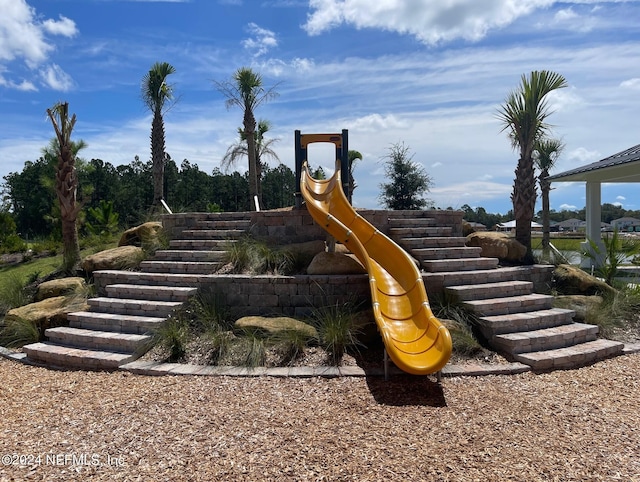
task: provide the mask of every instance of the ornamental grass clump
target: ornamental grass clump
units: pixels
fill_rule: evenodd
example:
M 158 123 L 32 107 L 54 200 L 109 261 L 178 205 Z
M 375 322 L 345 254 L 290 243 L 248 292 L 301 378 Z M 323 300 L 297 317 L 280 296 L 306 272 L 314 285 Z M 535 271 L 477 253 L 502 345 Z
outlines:
M 328 362 L 335 366 L 340 365 L 343 357 L 347 350 L 352 349 L 357 351 L 363 345 L 358 339 L 360 330 L 356 322 L 356 308 L 353 303 L 347 302 L 347 303 L 331 305 L 319 308 L 314 310 L 311 315 L 311 321 L 318 333 L 319 344 L 327 353 L 329 358 Z

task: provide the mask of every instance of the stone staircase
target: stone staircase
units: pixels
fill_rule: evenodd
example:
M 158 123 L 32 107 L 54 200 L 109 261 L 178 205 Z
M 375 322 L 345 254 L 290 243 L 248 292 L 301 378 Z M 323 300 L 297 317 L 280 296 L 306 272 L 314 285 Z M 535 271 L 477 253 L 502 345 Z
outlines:
M 389 234 L 420 263 L 427 288 L 433 283 L 439 285 L 447 295 L 454 297 L 477 314 L 481 331 L 491 347 L 511 359 L 529 365 L 535 370 L 542 370 L 578 367 L 622 352 L 623 344 L 597 338 L 597 327 L 573 322 L 574 311 L 552 308 L 553 297 L 534 293 L 534 283 L 522 280 L 526 267 L 498 267 L 498 259 L 482 257 L 480 248 L 464 246 L 467 238 L 456 236 L 452 226 L 437 226 L 425 211 L 404 212 L 401 218 L 389 218 Z M 109 280 L 101 297 L 89 299 L 89 311 L 68 314 L 70 327 L 53 328 L 46 331 L 47 341 L 25 346 L 24 350 L 30 362 L 52 366 L 101 370 L 114 369 L 139 357 L 150 339 L 149 333 L 195 293 L 202 277 L 215 271 L 222 265 L 226 248 L 251 228 L 250 218 L 236 214 L 227 216 L 220 215 L 214 220 L 202 218 L 192 228 L 184 229 L 179 237 L 170 241 L 169 249 L 157 251 L 152 259 L 143 262 L 139 271 L 106 271 L 93 274 Z
M 170 241 L 169 249 L 156 251 L 152 260 L 142 261 L 139 272 L 121 271 L 117 273 L 118 282 L 105 286 L 106 295 L 88 299 L 89 311 L 68 314 L 69 327 L 50 328 L 45 331 L 47 341 L 22 347 L 29 362 L 64 368 L 77 368 L 97 370 L 112 370 L 139 357 L 151 339 L 151 333 L 175 310 L 197 292 L 198 276 L 211 273 L 222 266 L 226 247 L 245 233 L 250 226 L 249 219 L 230 220 L 222 218 L 217 221 L 201 221 L 199 229 L 185 230 L 180 238 Z
M 433 226 L 433 220 L 416 212 L 415 217 L 390 219 L 390 236 L 415 257 L 426 272 L 425 278 L 432 276 L 441 278 L 444 289 L 444 294 L 458 300 L 478 316 L 479 328 L 491 348 L 503 354 L 509 359 L 531 366 L 535 370 L 567 369 L 578 367 L 622 353 L 623 343 L 597 338 L 598 326 L 573 322 L 574 311 L 552 307 L 554 297 L 533 292 L 534 282 L 517 280 L 523 268 L 498 267 L 498 259 L 480 257 L 480 248 L 465 247 L 465 238 L 451 236 L 451 228 Z

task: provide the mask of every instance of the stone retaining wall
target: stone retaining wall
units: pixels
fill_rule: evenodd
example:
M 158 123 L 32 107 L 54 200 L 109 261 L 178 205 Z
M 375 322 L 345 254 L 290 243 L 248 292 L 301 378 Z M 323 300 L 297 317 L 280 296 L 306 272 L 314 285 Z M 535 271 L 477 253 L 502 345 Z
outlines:
M 284 210 L 236 213 L 182 213 L 162 216 L 163 225 L 170 238 L 176 238 L 184 229 L 196 229 L 198 221 L 220 221 L 249 219 L 251 224 L 250 232 L 255 237 L 273 244 L 288 244 L 304 242 L 326 238 L 326 232 L 315 223 L 306 208 Z M 465 212 L 449 210 L 401 211 L 357 209 L 357 212 L 383 233 L 389 234 L 389 218 L 413 218 L 420 217 L 433 218 L 436 226 L 448 226 L 452 228 L 452 236 L 462 236 L 462 218 Z
M 361 303 L 363 308 L 371 307 L 371 298 L 367 274 L 358 275 L 305 275 L 283 276 L 209 275 L 198 276 L 196 286 L 202 289 L 210 289 L 221 296 L 234 317 L 253 315 L 282 315 L 304 317 L 312 311 L 312 307 L 318 308 L 332 306 L 346 302 Z M 534 291 L 548 294 L 553 267 L 545 264 L 520 268 L 516 279 L 534 282 Z M 118 271 L 96 271 L 95 283 L 98 293 L 102 293 L 107 285 L 124 282 Z M 422 274 L 428 296 L 433 297 L 443 292 L 443 276 L 436 273 Z

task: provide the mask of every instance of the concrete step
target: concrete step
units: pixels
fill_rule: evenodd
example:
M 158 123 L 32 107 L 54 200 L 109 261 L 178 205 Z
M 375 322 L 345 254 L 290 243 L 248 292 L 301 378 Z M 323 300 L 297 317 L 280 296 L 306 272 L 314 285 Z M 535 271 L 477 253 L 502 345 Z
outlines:
M 114 284 L 106 286 L 106 293 L 109 298 L 120 298 L 142 300 L 165 301 L 171 301 L 186 302 L 189 298 L 197 293 L 198 289 L 193 287 L 167 286 L 146 285 L 132 284 Z
M 435 260 L 452 259 L 473 258 L 477 258 L 481 257 L 482 248 L 478 247 L 440 247 L 436 248 L 417 248 L 411 249 L 411 255 L 420 260 Z
M 192 262 L 170 261 L 144 261 L 140 263 L 140 269 L 143 271 L 155 273 L 169 273 L 192 274 L 212 274 L 225 264 L 221 262 Z
M 198 250 L 176 249 L 174 250 L 159 250 L 154 253 L 153 260 L 156 261 L 171 261 L 194 262 L 224 262 L 227 251 L 223 250 Z
M 68 367 L 91 370 L 116 370 L 118 366 L 135 360 L 137 356 L 135 354 L 118 352 L 77 348 L 45 342 L 23 346 L 23 351 L 27 354 L 27 358 L 37 363 L 41 363 L 50 366 L 66 368 Z
M 398 237 L 394 240 L 399 244 L 407 249 L 424 248 L 436 248 L 459 247 L 464 247 L 467 239 L 463 237 L 445 237 L 435 236 L 433 237 Z
M 434 218 L 424 217 L 420 217 L 404 218 L 402 217 L 398 218 L 392 217 L 388 217 L 389 226 L 394 228 L 417 227 L 433 226 L 437 223 Z
M 493 269 L 497 267 L 499 262 L 498 258 L 490 258 L 481 257 L 477 258 L 452 259 L 438 260 L 425 260 L 421 263 L 424 269 L 429 272 L 439 272 L 462 271 L 469 270 L 469 271 Z
M 242 229 L 194 229 L 190 230 L 185 230 L 181 232 L 180 237 L 182 239 L 217 239 L 221 240 L 232 239 L 237 239 L 244 235 L 246 231 Z
M 112 313 L 81 311 L 83 312 L 74 312 L 67 315 L 70 327 L 90 330 L 138 334 L 148 334 L 158 328 L 166 319 L 166 317 L 150 316 L 127 315 Z
M 621 354 L 624 347 L 623 343 L 613 341 L 604 339 L 595 340 L 565 348 L 527 353 L 523 353 L 515 355 L 515 359 L 520 362 L 526 364 L 539 371 L 559 369 L 569 369 L 581 367 L 595 362 L 604 359 Z
M 500 282 L 473 284 L 469 285 L 451 286 L 445 288 L 445 292 L 455 298 L 461 301 L 486 299 L 491 298 L 496 298 L 500 296 L 510 297 L 531 294 L 533 291 L 533 283 L 528 281 L 502 281 Z
M 497 335 L 490 341 L 491 346 L 512 355 L 516 354 L 555 349 L 562 348 L 595 340 L 598 333 L 598 326 L 580 323 L 573 323 L 549 328 L 524 332 L 520 332 Z
M 97 285 L 104 286 L 120 283 L 129 284 L 138 284 L 160 286 L 172 286 L 197 287 L 202 276 L 198 274 L 176 273 L 158 273 L 131 271 L 109 270 L 101 270 L 92 272 Z
M 156 301 L 132 299 L 127 299 L 100 297 L 87 299 L 87 301 L 92 311 L 124 315 L 145 316 L 165 318 L 184 303 L 180 302 Z
M 223 230 L 228 229 L 241 230 L 246 231 L 251 227 L 251 223 L 250 219 L 224 220 L 212 220 L 202 220 L 197 222 L 198 228 L 205 229 L 210 229 Z
M 487 316 L 528 312 L 548 309 L 552 307 L 553 300 L 553 296 L 534 293 L 526 295 L 516 296 L 501 298 L 490 298 L 478 300 L 466 300 L 461 303 L 481 316 Z
M 452 232 L 452 227 L 434 226 L 425 226 L 423 227 L 405 227 L 389 228 L 389 236 L 393 238 L 412 237 L 428 237 L 432 236 L 437 237 L 449 236 Z
M 492 267 L 488 269 L 467 270 L 461 271 L 445 271 L 422 274 L 427 286 L 432 285 L 441 285 L 445 287 L 461 285 L 467 285 L 516 280 L 522 279 L 523 273 L 528 267 L 502 267 L 498 268 Z
M 558 308 L 547 309 L 525 312 L 487 316 L 483 316 L 478 319 L 479 327 L 484 336 L 488 339 L 500 334 L 530 331 L 558 326 L 573 323 L 574 311 Z
M 169 248 L 180 250 L 202 250 L 225 251 L 232 245 L 238 241 L 230 239 L 174 239 L 169 242 Z
M 151 340 L 151 336 L 147 335 L 115 332 L 111 331 L 101 331 L 70 327 L 58 327 L 45 330 L 45 335 L 51 343 L 79 348 L 85 348 L 95 350 L 113 351 L 125 353 L 133 353 L 143 348 L 145 344 Z

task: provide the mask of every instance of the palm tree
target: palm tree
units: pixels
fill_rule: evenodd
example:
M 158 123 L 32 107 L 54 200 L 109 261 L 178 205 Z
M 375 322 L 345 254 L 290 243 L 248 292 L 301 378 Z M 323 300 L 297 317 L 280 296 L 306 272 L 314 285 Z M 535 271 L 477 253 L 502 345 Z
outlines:
M 75 156 L 73 144 L 70 138 L 76 121 L 75 113 L 69 120 L 68 102 L 55 104 L 52 108 L 47 109 L 47 113 L 52 123 L 57 139 L 57 163 L 55 179 L 55 189 L 59 201 L 63 244 L 63 270 L 68 273 L 74 272 L 79 268 L 81 260 L 76 219 L 80 210 L 80 206 L 76 201 L 78 182 L 75 165 Z
M 551 188 L 551 183 L 547 179 L 549 172 L 553 167 L 564 148 L 564 144 L 560 140 L 556 139 L 542 138 L 537 141 L 534 147 L 533 157 L 536 166 L 540 172 L 538 179 L 541 192 L 542 202 L 542 216 L 543 234 L 542 243 L 543 259 L 549 259 L 550 244 L 549 195 Z
M 164 196 L 163 187 L 165 158 L 165 137 L 163 113 L 168 102 L 173 99 L 173 87 L 166 82 L 168 76 L 175 73 L 175 68 L 167 62 L 156 62 L 144 76 L 141 85 L 141 94 L 143 102 L 153 114 L 151 133 L 151 148 L 153 183 L 154 192 L 152 206 L 158 208 Z
M 269 121 L 261 119 L 258 123 L 255 138 L 256 174 L 257 178 L 258 196 L 261 203 L 262 199 L 262 191 L 261 187 L 262 173 L 265 166 L 263 159 L 270 158 L 281 162 L 278 156 L 271 146 L 276 143 L 280 139 L 265 139 L 265 133 L 270 129 L 271 125 Z M 221 167 L 226 170 L 231 166 L 235 165 L 238 160 L 243 157 L 248 157 L 247 137 L 243 128 L 238 128 L 239 141 L 228 148 L 221 162 Z
M 247 67 L 241 67 L 234 74 L 230 81 L 220 82 L 214 82 L 217 88 L 226 98 L 226 105 L 228 109 L 235 105 L 243 110 L 243 131 L 246 138 L 249 180 L 249 193 L 252 200 L 257 198 L 260 203 L 258 180 L 258 168 L 256 153 L 256 122 L 254 114 L 255 109 L 263 103 L 275 98 L 279 95 L 274 91 L 275 86 L 268 89 L 263 88 L 262 76 Z
M 528 78 L 523 73 L 520 87 L 509 94 L 498 115 L 504 126 L 502 130 L 507 130 L 511 139 L 512 147 L 519 150 L 519 158 L 516 170 L 513 191 L 511 197 L 516 223 L 516 240 L 523 244 L 527 249 L 527 253 L 524 259 L 525 263 L 533 263 L 533 256 L 531 246 L 531 223 L 535 212 L 536 194 L 536 186 L 534 165 L 532 157 L 535 144 L 540 139 L 548 132 L 550 126 L 544 122 L 551 112 L 548 107 L 545 97 L 554 90 L 566 87 L 567 83 L 565 78 L 560 74 L 548 71 L 533 71 Z
M 353 174 L 354 170 L 354 166 L 358 160 L 362 160 L 362 155 L 359 151 L 355 150 L 348 150 L 349 172 L 349 189 L 348 198 L 351 203 L 352 199 L 353 193 L 357 186 Z

